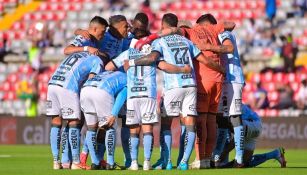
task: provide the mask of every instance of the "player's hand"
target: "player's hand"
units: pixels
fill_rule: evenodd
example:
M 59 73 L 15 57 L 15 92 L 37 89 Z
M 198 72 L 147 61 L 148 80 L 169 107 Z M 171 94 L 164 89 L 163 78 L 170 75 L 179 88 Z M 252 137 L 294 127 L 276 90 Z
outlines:
M 93 55 L 98 55 L 99 54 L 99 50 L 97 48 L 91 47 L 89 45 L 88 50 L 88 52 Z
M 190 73 L 192 72 L 192 69 L 190 65 L 184 65 L 184 67 L 182 69 L 183 73 L 187 73 L 185 74 Z
M 85 30 L 79 29 L 81 30 L 78 30 L 81 36 L 88 40 L 92 39 L 91 38 L 91 37 L 90 33 L 86 30 Z
M 107 118 L 107 124 L 108 128 L 111 128 L 115 122 L 116 118 L 113 116 L 111 116 Z
M 127 69 L 128 70 L 130 66 L 129 67 L 129 62 L 130 61 L 126 60 L 125 59 L 124 63 L 123 67 L 124 65 L 124 69 L 127 73 Z

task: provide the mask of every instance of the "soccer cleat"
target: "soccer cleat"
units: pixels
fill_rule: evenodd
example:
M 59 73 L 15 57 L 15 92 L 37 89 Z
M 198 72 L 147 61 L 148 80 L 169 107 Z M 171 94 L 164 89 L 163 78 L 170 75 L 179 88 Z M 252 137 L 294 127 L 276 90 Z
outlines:
M 182 163 L 182 162 L 178 165 L 177 169 L 180 170 L 188 170 L 189 167 L 187 163 Z
M 119 165 L 116 163 L 115 163 L 112 165 L 111 165 L 107 163 L 106 166 L 106 170 L 125 170 L 125 167 L 123 167 Z
M 100 165 L 92 164 L 91 165 L 90 169 L 93 170 L 101 170 L 101 166 Z
M 162 169 L 163 160 L 162 159 L 158 159 L 157 162 L 152 165 L 152 168 L 157 169 L 155 168 Z
M 56 170 L 62 169 L 61 163 L 57 161 L 54 161 L 53 164 L 53 169 Z
M 84 152 L 81 152 L 80 157 L 80 162 L 82 165 L 86 165 L 87 160 L 88 156 L 88 154 Z
M 280 154 L 278 158 L 277 159 L 281 166 L 281 168 L 286 168 L 286 163 L 287 163 L 285 159 L 285 149 L 283 147 L 279 147 L 281 148 L 278 148 Z
M 79 163 L 80 164 L 72 163 L 71 166 L 72 171 L 73 170 L 77 170 L 84 169 L 84 167 Z
M 130 160 L 125 160 L 125 167 L 128 168 L 131 166 L 131 162 L 133 161 Z
M 152 170 L 151 164 L 149 160 L 145 160 L 143 164 L 143 170 L 147 171 L 148 170 Z
M 237 161 L 235 159 L 233 166 L 235 168 L 244 168 L 244 164 L 243 163 L 241 164 L 237 163 Z
M 71 169 L 71 163 L 69 162 L 67 163 L 62 163 L 62 168 L 65 169 Z
M 172 167 L 172 162 L 170 161 L 169 160 L 165 168 L 167 170 L 172 170 L 173 166 Z
M 202 159 L 204 160 L 200 160 L 200 169 L 206 169 L 211 168 L 210 164 L 211 160 L 209 159 Z
M 200 169 L 200 160 L 195 160 L 189 165 L 189 169 Z
M 139 166 L 138 167 L 138 162 L 135 160 L 134 159 L 131 163 L 131 166 L 127 169 L 130 170 L 135 170 L 133 171 L 138 170 Z

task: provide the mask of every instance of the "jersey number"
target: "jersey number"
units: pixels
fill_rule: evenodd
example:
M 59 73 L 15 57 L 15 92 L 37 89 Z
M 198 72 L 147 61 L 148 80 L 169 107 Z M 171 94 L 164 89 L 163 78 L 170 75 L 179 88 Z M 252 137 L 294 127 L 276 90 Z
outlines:
M 78 54 L 74 54 L 70 56 L 70 58 L 69 56 L 67 60 L 65 60 L 65 62 L 63 64 L 71 67 L 77 62 L 79 58 L 82 58 L 82 56 Z
M 185 47 L 181 48 L 172 48 L 171 51 L 176 53 L 175 54 L 175 56 L 174 54 L 175 58 L 176 64 L 189 64 L 189 59 L 188 55 L 187 57 L 188 47 Z M 179 55 L 180 52 L 181 58 Z
M 144 75 L 144 66 L 135 66 L 134 69 L 134 76 L 137 77 L 138 77 L 138 76 L 139 71 L 141 75 L 139 76 L 143 77 Z

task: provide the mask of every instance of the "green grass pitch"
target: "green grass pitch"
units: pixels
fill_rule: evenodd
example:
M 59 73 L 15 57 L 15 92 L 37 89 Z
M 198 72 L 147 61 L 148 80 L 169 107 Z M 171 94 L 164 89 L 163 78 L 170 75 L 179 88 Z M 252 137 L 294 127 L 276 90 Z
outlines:
M 175 170 L 168 171 L 164 170 L 142 171 L 144 170 L 134 171 L 125 170 L 107 171 L 103 170 L 99 171 L 69 170 L 52 170 L 52 161 L 50 147 L 46 145 L 38 146 L 32 146 L 16 145 L 12 146 L 4 145 L 0 145 L 0 175 L 9 175 L 13 174 L 24 175 L 22 174 L 31 175 L 44 175 L 48 174 L 57 175 L 80 175 L 95 174 L 117 175 L 121 174 L 130 175 L 144 174 L 149 175 L 151 174 L 156 175 L 169 175 L 167 174 L 178 175 L 180 174 L 185 175 L 199 174 L 218 175 L 233 175 L 231 174 L 240 175 L 285 175 L 289 174 L 298 175 L 307 175 L 307 150 L 286 150 L 286 157 L 288 164 L 287 163 L 288 168 L 283 169 L 279 168 L 279 164 L 277 161 L 271 160 L 256 168 L 242 169 L 218 169 L 196 170 L 181 171 Z M 123 154 L 121 148 L 117 146 L 116 153 L 116 160 L 119 164 L 123 165 Z M 159 158 L 159 149 L 155 147 L 152 158 L 152 164 Z M 141 164 L 143 160 L 143 150 L 140 148 L 139 161 Z M 173 154 L 173 162 L 176 163 L 175 159 L 179 150 L 174 149 Z M 257 150 L 256 153 L 261 153 L 270 150 Z M 194 159 L 194 155 L 192 155 L 192 160 Z M 233 152 L 231 156 L 233 158 Z

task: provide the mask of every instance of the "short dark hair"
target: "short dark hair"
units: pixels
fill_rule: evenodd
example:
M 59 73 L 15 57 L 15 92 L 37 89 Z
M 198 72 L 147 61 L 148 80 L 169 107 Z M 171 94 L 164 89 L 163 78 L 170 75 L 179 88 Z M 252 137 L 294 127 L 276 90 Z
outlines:
M 144 13 L 140 12 L 141 13 L 137 13 L 134 19 L 135 20 L 136 20 L 140 21 L 143 25 L 148 26 L 149 22 L 148 16 Z
M 122 21 L 127 21 L 126 17 L 122 15 L 114 15 L 110 17 L 109 20 L 110 25 L 113 26 L 113 25 Z
M 198 18 L 196 22 L 197 24 L 203 22 L 207 21 L 211 23 L 212 24 L 217 24 L 217 21 L 213 15 L 209 13 L 202 15 Z
M 178 18 L 175 14 L 171 13 L 167 13 L 163 15 L 162 20 L 162 21 L 166 23 L 172 27 L 177 27 L 178 23 Z
M 97 23 L 102 25 L 106 27 L 108 27 L 108 22 L 103 18 L 99 16 L 96 16 L 92 18 L 90 22 L 91 23 Z

